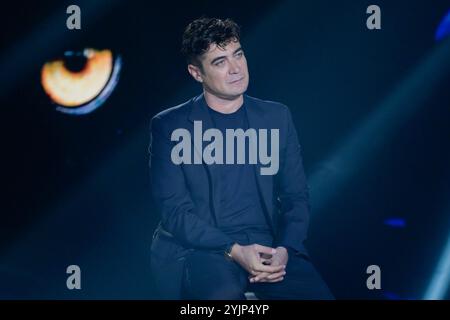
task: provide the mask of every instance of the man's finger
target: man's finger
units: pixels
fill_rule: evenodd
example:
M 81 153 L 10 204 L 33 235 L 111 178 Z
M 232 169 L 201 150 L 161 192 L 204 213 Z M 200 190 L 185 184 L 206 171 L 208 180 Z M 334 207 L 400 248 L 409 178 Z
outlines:
M 264 273 L 260 273 L 255 276 L 249 278 L 250 282 L 255 283 L 253 282 L 258 282 L 263 279 L 268 278 L 266 277 L 270 275 L 270 273 L 266 273 L 262 272 Z
M 272 256 L 274 255 L 263 253 L 260 255 L 262 259 L 268 259 L 272 258 Z
M 285 265 L 278 265 L 274 266 L 270 265 L 263 265 L 261 262 L 261 264 L 254 267 L 253 270 L 259 272 L 265 272 L 272 273 L 279 272 L 285 268 Z
M 253 269 L 251 269 L 250 272 L 251 275 L 255 276 L 261 273 Z
M 272 264 L 272 259 L 261 259 L 261 261 L 264 265 L 268 265 Z
M 281 277 L 271 280 L 264 279 L 258 282 L 263 283 L 263 282 L 266 283 L 272 283 L 279 282 L 284 280 L 284 277 Z
M 276 280 L 277 279 L 285 276 L 286 272 L 285 270 L 275 273 L 261 273 L 255 276 L 250 276 L 250 282 L 268 282 L 272 280 Z
M 286 274 L 286 271 L 281 271 L 281 272 L 270 274 L 265 278 L 268 280 L 272 280 L 282 277 Z
M 254 244 L 254 247 L 256 251 L 260 253 L 272 255 L 276 253 L 276 249 L 274 248 L 269 247 L 260 245 L 258 244 Z

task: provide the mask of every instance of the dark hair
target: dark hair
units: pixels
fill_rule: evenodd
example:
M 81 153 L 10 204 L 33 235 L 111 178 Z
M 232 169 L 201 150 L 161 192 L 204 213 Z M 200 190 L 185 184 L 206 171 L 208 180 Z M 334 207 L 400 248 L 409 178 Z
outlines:
M 201 68 L 202 66 L 199 57 L 207 51 L 210 45 L 214 43 L 221 48 L 223 48 L 231 41 L 236 39 L 240 41 L 240 27 L 231 19 L 222 20 L 217 18 L 200 18 L 191 22 L 186 28 L 183 34 L 181 52 L 185 57 L 188 64 L 193 64 Z

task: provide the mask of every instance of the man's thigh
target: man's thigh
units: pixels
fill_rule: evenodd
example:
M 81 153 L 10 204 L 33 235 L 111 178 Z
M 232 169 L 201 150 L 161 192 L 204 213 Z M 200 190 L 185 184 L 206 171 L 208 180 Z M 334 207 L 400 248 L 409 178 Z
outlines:
M 199 300 L 213 299 L 234 300 L 245 299 L 246 279 L 244 270 L 236 263 L 226 258 L 223 254 L 205 251 L 197 250 L 190 253 L 186 259 L 183 289 L 183 297 L 186 299 L 201 299 Z
M 334 299 L 334 297 L 326 284 L 310 260 L 302 256 L 290 256 L 286 268 L 286 274 L 284 277 L 283 281 L 274 283 L 258 283 L 250 284 L 249 290 L 253 291 L 258 298 L 263 299 L 303 300 L 327 300 Z

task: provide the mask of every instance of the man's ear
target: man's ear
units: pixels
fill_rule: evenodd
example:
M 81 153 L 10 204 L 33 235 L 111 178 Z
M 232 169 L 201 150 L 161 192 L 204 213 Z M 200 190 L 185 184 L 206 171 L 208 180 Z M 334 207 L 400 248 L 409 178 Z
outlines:
M 202 75 L 201 77 L 201 72 L 200 68 L 194 65 L 190 64 L 188 64 L 188 71 L 195 80 L 201 83 L 203 82 Z

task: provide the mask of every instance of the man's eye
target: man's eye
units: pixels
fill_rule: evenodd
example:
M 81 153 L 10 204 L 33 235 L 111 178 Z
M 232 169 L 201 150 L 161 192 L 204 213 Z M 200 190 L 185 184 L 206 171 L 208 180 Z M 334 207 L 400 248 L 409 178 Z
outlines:
M 243 51 L 239 52 L 236 54 L 238 57 L 242 57 L 243 56 L 243 52 L 241 52 Z
M 222 60 L 216 63 L 214 64 L 217 66 L 223 65 L 224 64 L 224 60 Z

